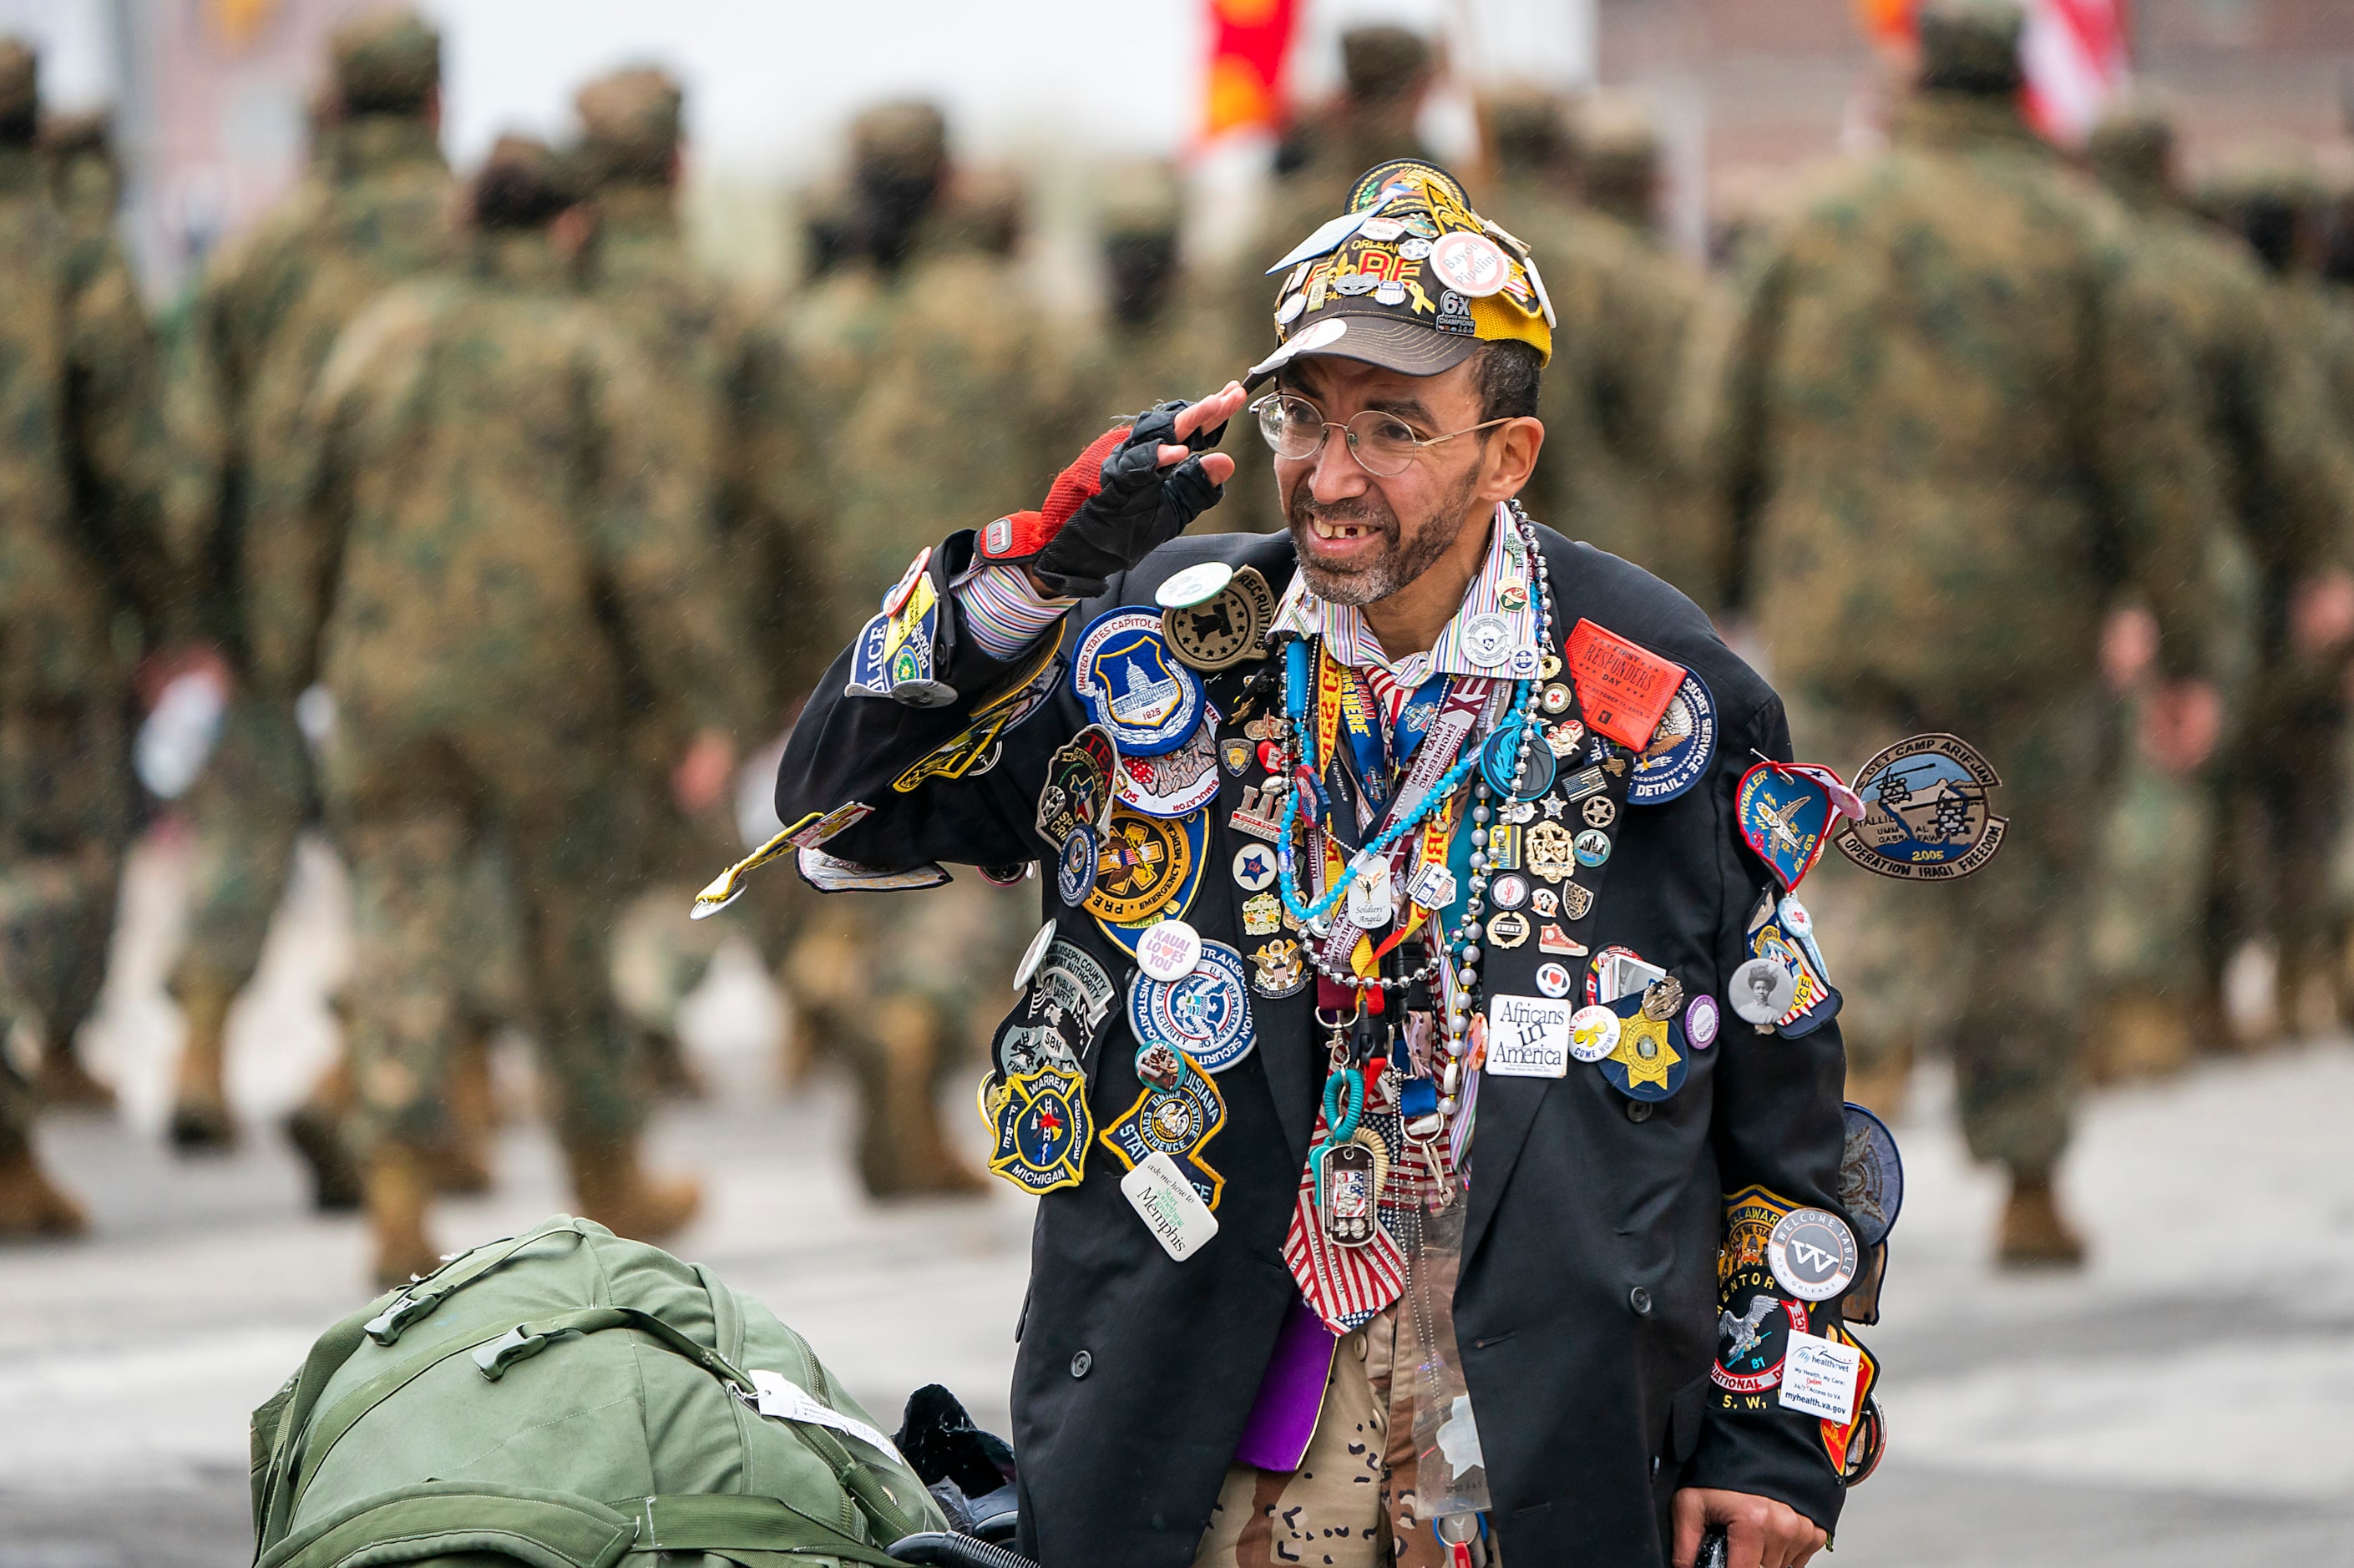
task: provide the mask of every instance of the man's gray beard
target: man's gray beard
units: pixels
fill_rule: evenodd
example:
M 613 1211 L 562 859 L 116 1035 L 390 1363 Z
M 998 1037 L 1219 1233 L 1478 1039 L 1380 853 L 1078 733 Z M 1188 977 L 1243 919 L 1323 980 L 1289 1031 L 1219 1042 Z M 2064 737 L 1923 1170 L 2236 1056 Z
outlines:
M 1311 590 L 1327 602 L 1361 607 L 1391 597 L 1428 570 L 1453 545 L 1458 535 L 1433 525 L 1423 528 L 1409 548 L 1401 545 L 1402 529 L 1394 513 L 1384 503 L 1377 516 L 1330 508 L 1320 509 L 1328 521 L 1380 527 L 1387 545 L 1382 556 L 1361 572 L 1331 573 L 1318 564 L 1310 550 L 1309 517 L 1319 509 L 1300 503 L 1309 494 L 1305 478 L 1297 489 L 1287 518 L 1300 571 Z M 1477 473 L 1470 473 L 1441 504 L 1437 516 L 1461 519 L 1467 510 Z

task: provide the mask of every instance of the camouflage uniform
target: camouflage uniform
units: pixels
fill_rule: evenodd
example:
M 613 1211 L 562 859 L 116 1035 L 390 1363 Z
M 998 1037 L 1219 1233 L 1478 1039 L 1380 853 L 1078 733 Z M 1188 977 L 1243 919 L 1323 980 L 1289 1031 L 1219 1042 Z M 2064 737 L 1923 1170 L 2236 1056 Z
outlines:
M 1539 93 L 1491 99 L 1485 112 L 1501 177 L 1492 207 L 1497 220 L 1534 249 L 1556 313 L 1555 354 L 1540 387 L 1546 442 L 1527 498 L 1533 512 L 1551 524 L 1647 567 L 1712 610 L 1721 607 L 1723 563 L 1694 474 L 1690 387 L 1711 293 L 1703 277 L 1655 239 L 1648 217 L 1638 222 L 1569 198 L 1566 186 L 1575 161 L 1561 103 Z
M 1239 255 L 1225 290 L 1225 333 L 1230 368 L 1218 381 L 1238 377 L 1267 353 L 1267 270 L 1320 225 L 1346 208 L 1350 185 L 1365 170 L 1387 158 L 1427 158 L 1414 124 L 1433 78 L 1431 46 L 1419 35 L 1398 26 L 1374 26 L 1353 28 L 1342 36 L 1343 91 L 1337 102 L 1302 121 L 1277 154 L 1276 177 L 1269 183 L 1254 237 Z M 1203 532 L 1273 532 L 1285 526 L 1272 458 L 1247 420 L 1243 430 L 1229 435 L 1224 449 L 1235 457 L 1238 467 L 1219 505 L 1196 527 Z
M 1155 164 L 1119 169 L 1107 182 L 1105 207 L 1099 218 L 1099 246 L 1108 289 L 1107 308 L 1083 383 L 1099 405 L 1096 412 L 1136 412 L 1170 398 L 1199 398 L 1235 377 L 1241 366 L 1231 360 L 1214 318 L 1182 261 L 1182 215 L 1175 177 L 1169 166 Z M 1255 459 L 1264 444 L 1238 420 L 1224 448 L 1242 459 Z
M 1851 1083 L 1888 1078 L 1925 1035 L 1949 1034 L 1956 1056 L 1962 1118 L 1973 1153 L 2011 1169 L 2014 1223 L 2042 1231 L 2006 1252 L 2064 1259 L 2076 1246 L 2051 1206 L 2049 1179 L 2066 1142 L 2087 989 L 2084 937 L 2094 815 L 2084 808 L 2104 788 L 2094 650 L 2104 612 L 2118 591 L 2137 586 L 2158 620 L 2168 671 L 2202 671 L 2211 600 L 2200 563 L 2220 517 L 2189 374 L 2130 275 L 2120 215 L 2032 137 L 2014 109 L 2016 11 L 1948 4 L 1924 11 L 1924 87 L 1902 108 L 1889 154 L 1838 174 L 1760 253 L 1727 371 L 1726 484 L 1734 510 L 1735 575 L 1790 704 L 1802 755 L 1850 770 L 1882 745 L 1915 730 L 1951 730 L 1982 748 L 2002 776 L 2009 836 L 1988 868 L 1949 888 L 1896 886 L 1828 857 L 1806 888 L 1842 969 Z
M 848 633 L 822 613 L 829 598 L 808 488 L 801 430 L 780 343 L 688 257 L 677 214 L 673 181 L 680 144 L 680 90 L 663 71 L 638 68 L 584 87 L 575 102 L 584 130 L 578 154 L 600 217 L 591 291 L 599 308 L 629 334 L 658 385 L 656 440 L 692 481 L 720 542 L 723 576 L 709 591 L 737 594 L 760 632 L 753 664 L 765 686 L 758 705 L 733 722 L 739 742 L 758 743 L 816 678 L 832 639 Z M 649 890 L 622 927 L 631 939 L 617 941 L 615 969 L 622 1006 L 643 1033 L 657 1080 L 678 1088 L 692 1085 L 675 1041 L 677 1004 L 699 983 L 728 927 L 685 919 L 693 892 L 740 853 L 730 794 L 692 820 L 671 801 L 667 777 L 676 759 L 673 728 L 651 713 L 658 691 L 652 673 L 634 664 L 624 671 L 631 726 L 632 810 L 643 826 Z M 791 885 L 767 878 L 745 907 L 768 954 L 780 956 L 806 901 Z
M 731 659 L 740 636 L 691 471 L 663 448 L 657 391 L 629 343 L 573 294 L 573 268 L 545 228 L 567 196 L 544 147 L 510 141 L 494 152 L 476 191 L 478 229 L 465 275 L 397 286 L 352 322 L 320 374 L 313 408 L 319 443 L 299 528 L 254 541 L 289 568 L 253 600 L 256 666 L 274 689 L 299 689 L 315 671 L 339 714 L 323 770 L 333 819 L 352 861 L 356 916 L 351 1047 L 358 1100 L 356 1142 L 370 1154 L 370 1202 L 388 1276 L 422 1243 L 415 1153 L 443 1138 L 442 1078 L 466 977 L 464 874 L 477 841 L 496 836 L 512 850 L 527 931 L 526 968 L 547 1084 L 584 1213 L 606 1209 L 618 1229 L 667 1230 L 693 1209 L 691 1194 L 643 1195 L 634 1160 L 642 1107 L 628 1083 L 626 1037 L 610 999 L 606 945 L 610 906 L 636 872 L 626 808 L 623 673 L 633 659 L 655 681 L 680 744 L 690 727 L 724 729 L 748 705 Z
M 2113 116 L 2094 135 L 2094 164 L 2133 213 L 2132 258 L 2195 368 L 2225 503 L 2239 527 L 2212 542 L 2241 671 L 2225 683 L 2243 722 L 2200 779 L 2175 779 L 2152 765 L 2128 733 L 2119 737 L 2126 766 L 2103 850 L 2105 892 L 2097 910 L 2095 963 L 2114 996 L 2106 1053 L 2120 1069 L 2164 1065 L 2186 1054 L 2194 1016 L 2209 1038 L 2221 1038 L 2222 970 L 2234 947 L 2261 926 L 2269 902 L 2284 945 L 2285 979 L 2311 969 L 2319 954 L 2325 866 L 2313 849 L 2334 836 L 2343 653 L 2315 659 L 2292 648 L 2287 622 L 2294 594 L 2326 570 L 2344 570 L 2354 472 L 2344 434 L 2329 419 L 2323 381 L 2309 349 L 2291 338 L 2288 302 L 2240 249 L 2181 209 L 2170 186 L 2171 126 L 2146 110 Z
M 131 666 L 166 589 L 154 545 L 160 436 L 152 338 L 119 250 L 80 244 L 55 204 L 36 143 L 37 68 L 29 49 L 0 40 L 0 295 L 9 302 L 0 317 L 0 1028 L 37 1027 L 55 1063 L 95 1007 L 104 972 L 133 804 L 126 729 Z M 28 1143 L 34 1091 L 0 1061 L 0 1234 L 80 1228 L 80 1213 L 39 1178 Z
M 252 666 L 249 620 L 259 612 L 252 535 L 295 508 L 308 452 L 302 418 L 313 381 L 340 329 L 387 285 L 452 264 L 456 247 L 449 214 L 454 188 L 428 110 L 439 78 L 439 38 L 411 14 L 395 11 L 352 25 L 336 35 L 333 60 L 341 115 L 317 150 L 320 170 L 281 210 L 210 265 L 196 302 L 173 404 L 181 457 L 171 518 L 177 556 L 204 587 L 204 630 L 227 651 L 238 685 L 212 760 L 187 800 L 196 837 L 186 944 L 169 981 L 190 1023 L 174 1120 L 174 1141 L 192 1150 L 221 1145 L 233 1133 L 221 1092 L 221 1038 L 230 1003 L 251 980 L 293 863 L 296 837 L 314 801 L 310 758 L 292 711 L 300 689 L 267 683 Z M 322 1151 L 325 1126 L 300 1124 L 296 1137 L 313 1156 Z
M 968 180 L 948 200 L 943 122 L 927 105 L 886 105 L 863 115 L 853 134 L 862 249 L 790 308 L 783 323 L 807 397 L 811 450 L 843 597 L 862 619 L 918 550 L 971 523 L 971 496 L 1039 495 L 1075 447 L 1110 423 L 1110 410 L 1086 385 L 1078 360 L 1009 260 L 1008 195 Z M 928 899 L 824 898 L 787 967 L 787 980 L 822 1048 L 841 1053 L 859 1082 L 864 1114 L 858 1162 L 867 1189 L 879 1195 L 979 1186 L 949 1150 L 930 1097 L 933 1083 L 993 1021 L 984 999 L 1003 983 L 1034 925 L 1021 893 L 991 887 L 970 872 Z

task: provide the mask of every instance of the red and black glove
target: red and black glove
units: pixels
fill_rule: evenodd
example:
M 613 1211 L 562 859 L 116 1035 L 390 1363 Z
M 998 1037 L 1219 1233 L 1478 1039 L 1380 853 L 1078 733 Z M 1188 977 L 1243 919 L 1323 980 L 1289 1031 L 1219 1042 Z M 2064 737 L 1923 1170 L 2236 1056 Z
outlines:
M 1198 452 L 1216 444 L 1225 427 L 1195 434 L 1183 442 L 1196 453 L 1165 471 L 1159 466 L 1159 449 L 1175 443 L 1174 419 L 1189 405 L 1172 400 L 1148 410 L 1130 425 L 1106 431 L 1055 479 L 1042 508 L 1002 517 L 981 531 L 978 555 L 990 563 L 1026 565 L 1048 596 L 1082 599 L 1106 591 L 1110 577 L 1136 564 L 1158 546 L 1175 536 L 1223 495 L 1223 487 L 1209 482 Z

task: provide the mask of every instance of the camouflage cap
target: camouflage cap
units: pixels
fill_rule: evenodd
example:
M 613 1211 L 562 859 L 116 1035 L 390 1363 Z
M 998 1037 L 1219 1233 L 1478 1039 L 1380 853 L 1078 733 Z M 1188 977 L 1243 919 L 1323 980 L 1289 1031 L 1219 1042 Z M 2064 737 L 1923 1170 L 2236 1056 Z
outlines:
M 1018 247 L 1028 214 L 1028 194 L 1021 175 L 1013 168 L 975 166 L 963 168 L 940 211 L 940 227 L 949 243 L 969 247 L 992 255 L 1011 256 Z
M 38 58 L 34 49 L 17 37 L 0 37 L 0 122 L 29 130 L 35 124 L 38 108 Z
M 576 94 L 575 108 L 582 126 L 581 149 L 588 176 L 599 181 L 661 181 L 668 178 L 681 138 L 682 90 L 674 79 L 658 68 L 640 67 L 619 70 L 587 84 Z
M 2302 206 L 2318 201 L 2323 191 L 2318 170 L 2310 148 L 2282 140 L 2263 140 L 2232 146 L 2210 168 L 2201 185 L 2203 198 L 2232 207 L 2243 207 L 2252 201 Z
M 1345 213 L 1320 227 L 1268 271 L 1286 272 L 1273 318 L 1281 346 L 1247 374 L 1246 386 L 1257 387 L 1286 361 L 1306 354 L 1353 358 L 1414 376 L 1437 375 L 1462 362 L 1481 342 L 1521 341 L 1534 346 L 1542 363 L 1550 358 L 1553 313 L 1533 259 L 1523 242 L 1472 210 L 1459 181 L 1430 162 L 1403 158 L 1377 164 L 1356 181 Z
M 1433 50 L 1422 35 L 1396 26 L 1363 26 L 1343 32 L 1341 41 L 1344 79 L 1349 98 L 1360 103 L 1380 103 L 1405 96 L 1420 86 L 1434 69 Z
M 567 163 L 546 142 L 531 137 L 505 133 L 495 143 L 471 185 L 469 207 L 475 227 L 486 229 L 526 229 L 541 228 L 580 199 L 579 188 Z
M 875 104 L 860 112 L 851 123 L 852 162 L 861 170 L 891 175 L 937 177 L 947 161 L 947 131 L 944 112 L 932 101 L 911 100 Z
M 1638 212 L 1649 207 L 1659 171 L 1661 146 L 1655 117 L 1645 101 L 1624 92 L 1596 91 L 1582 101 L 1572 122 L 1572 150 L 1588 201 L 1606 210 L 1624 213 Z
M 1483 97 L 1479 107 L 1484 133 L 1502 172 L 1509 175 L 1532 175 L 1559 168 L 1567 161 L 1569 137 L 1564 101 L 1557 95 L 1532 86 L 1511 84 Z
M 2023 79 L 2019 49 L 2025 18 L 2017 0 L 1926 0 L 1918 16 L 1921 87 L 1989 97 L 2018 90 Z
M 1103 236 L 1172 234 L 1181 227 L 1182 207 L 1177 175 L 1172 165 L 1163 161 L 1141 161 L 1120 165 L 1109 172 L 1101 187 L 1098 226 Z
M 43 150 L 60 159 L 92 154 L 111 163 L 114 159 L 111 111 L 105 108 L 52 113 L 41 118 L 40 139 Z
M 413 114 L 425 111 L 440 81 L 440 35 L 415 9 L 401 5 L 368 12 L 340 26 L 329 43 L 333 74 L 345 111 L 354 115 L 370 113 Z
M 2094 128 L 2088 140 L 2087 155 L 2095 171 L 2112 184 L 2146 188 L 2170 185 L 2177 136 L 2171 118 L 2156 104 L 2144 101 L 2132 101 L 2108 111 Z

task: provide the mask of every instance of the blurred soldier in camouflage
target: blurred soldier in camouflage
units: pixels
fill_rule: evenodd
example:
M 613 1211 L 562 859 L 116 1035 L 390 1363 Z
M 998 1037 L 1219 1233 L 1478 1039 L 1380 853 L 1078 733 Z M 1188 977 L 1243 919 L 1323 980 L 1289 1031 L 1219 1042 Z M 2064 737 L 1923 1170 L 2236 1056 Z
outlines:
M 1395 26 L 1363 26 L 1345 31 L 1341 38 L 1343 80 L 1341 96 L 1294 126 L 1276 153 L 1275 177 L 1267 185 L 1254 237 L 1243 249 L 1227 281 L 1224 310 L 1225 368 L 1203 386 L 1217 384 L 1254 363 L 1266 352 L 1267 268 L 1346 205 L 1350 184 L 1373 164 L 1394 157 L 1430 158 L 1415 125 L 1437 72 L 1431 46 L 1421 35 Z M 1271 463 L 1244 461 L 1203 526 L 1211 531 L 1271 532 L 1284 525 Z
M 2354 535 L 2354 456 L 2328 413 L 2326 389 L 2309 344 L 2291 338 L 2288 301 L 2241 249 L 2185 211 L 2174 183 L 2172 126 L 2159 111 L 2143 105 L 2114 114 L 2094 131 L 2093 164 L 2133 215 L 2132 258 L 2194 366 L 2209 439 L 2221 463 L 2221 495 L 2238 528 L 2212 542 L 2227 609 L 2253 666 L 2226 684 L 2239 724 L 2203 779 L 2174 780 L 2130 744 L 2105 845 L 2095 956 L 2107 993 L 2097 1057 L 2114 1072 L 2160 1071 L 2184 1062 L 2196 1041 L 2224 1041 L 2223 967 L 2240 943 L 2270 923 L 2280 939 L 2285 1001 L 2328 970 L 2324 916 L 2327 862 L 2315 849 L 2332 841 L 2338 816 L 2346 641 L 2354 629 L 2354 583 L 2346 563 Z M 2124 639 L 2146 646 L 2147 634 L 2120 629 Z
M 1694 473 L 1691 387 L 1710 291 L 1703 276 L 1656 239 L 1649 210 L 1657 150 L 1647 122 L 1633 106 L 1598 100 L 1572 121 L 1561 101 L 1532 90 L 1496 94 L 1483 104 L 1483 120 L 1500 178 L 1495 217 L 1536 249 L 1558 319 L 1554 353 L 1541 392 L 1548 447 L 1536 472 L 1531 505 L 1557 526 L 1661 575 L 1711 611 L 1721 609 L 1723 562 Z M 1615 197 L 1623 163 L 1639 165 L 1644 196 L 1640 217 L 1573 198 L 1572 185 L 1580 167 Z
M 757 708 L 736 717 L 736 734 L 754 742 L 807 692 L 844 629 L 829 622 L 821 542 L 781 344 L 689 258 L 678 217 L 676 185 L 683 155 L 680 89 L 663 71 L 642 68 L 620 71 L 584 87 L 575 100 L 582 129 L 576 158 L 597 206 L 599 228 L 590 263 L 594 299 L 628 333 L 656 380 L 661 443 L 691 480 L 718 539 L 723 575 L 707 591 L 739 597 L 756 640 L 750 662 L 762 684 Z M 652 673 L 634 665 L 624 671 L 637 804 L 652 888 L 622 920 L 615 966 L 620 1003 L 637 1030 L 656 1085 L 674 1092 L 693 1092 L 693 1079 L 676 1042 L 677 1005 L 701 980 L 727 927 L 684 918 L 694 890 L 742 853 L 726 790 L 692 819 L 677 810 L 670 774 L 677 759 L 670 726 L 652 712 L 660 688 Z M 780 957 L 805 893 L 791 883 L 768 880 L 744 907 L 768 956 Z
M 1182 259 L 1182 209 L 1175 171 L 1166 164 L 1153 163 L 1116 167 L 1105 177 L 1098 229 L 1106 293 L 1106 311 L 1084 380 L 1103 409 L 1135 412 L 1169 398 L 1198 397 L 1201 389 L 1222 384 L 1231 374 L 1218 334 L 1187 274 Z
M 693 474 L 664 450 L 656 386 L 626 340 L 574 293 L 575 257 L 554 232 L 576 196 L 543 144 L 510 138 L 495 148 L 471 191 L 471 254 L 462 275 L 413 281 L 381 295 L 340 336 L 314 392 L 318 457 L 292 525 L 252 541 L 277 568 L 251 614 L 255 665 L 275 689 L 298 689 L 314 675 L 335 700 L 338 720 L 322 768 L 331 814 L 353 865 L 355 919 L 351 1046 L 378 1278 L 394 1283 L 437 1259 L 425 1230 L 431 1152 L 445 1135 L 442 1083 L 466 983 L 464 872 L 480 838 L 505 840 L 517 867 L 538 1044 L 580 1212 L 642 1239 L 670 1234 L 697 1206 L 693 1181 L 652 1180 L 640 1167 L 641 1102 L 629 1085 L 627 1036 L 611 1001 L 606 945 L 611 906 L 639 867 L 628 830 L 622 671 L 635 664 L 657 683 L 683 771 L 705 791 L 683 806 L 705 809 L 733 765 L 727 727 L 744 710 L 736 604 L 714 590 L 719 567 Z
M 154 345 L 128 271 L 111 245 L 80 245 L 56 205 L 37 144 L 37 59 L 20 41 L 0 38 L 0 1040 L 24 1030 L 40 1037 L 52 1084 L 82 1082 L 71 1046 L 101 992 L 133 804 L 127 739 L 131 668 L 169 589 L 156 546 L 160 419 Z M 0 1050 L 0 1237 L 80 1232 L 81 1211 L 42 1176 L 30 1140 L 33 1110 L 46 1088 L 17 1076 L 18 1053 Z
M 314 116 L 319 175 L 259 228 L 212 262 L 196 299 L 174 408 L 183 457 L 170 518 L 178 556 L 206 587 L 205 632 L 223 647 L 238 685 L 214 757 L 188 799 L 196 840 L 186 945 L 168 983 L 188 1023 L 170 1131 L 175 1146 L 190 1151 L 226 1147 L 235 1135 L 222 1089 L 222 1045 L 229 1007 L 258 969 L 265 935 L 291 874 L 297 834 L 313 806 L 311 763 L 293 711 L 301 687 L 269 683 L 252 665 L 251 622 L 258 612 L 252 540 L 259 518 L 295 508 L 307 456 L 303 415 L 316 374 L 342 326 L 387 284 L 452 263 L 451 180 L 439 148 L 440 37 L 412 10 L 374 12 L 339 28 L 331 44 L 332 92 Z M 313 1170 L 321 1207 L 348 1207 L 359 1197 L 336 1128 L 346 1087 L 338 1073 L 288 1126 Z
M 122 188 L 122 173 L 113 144 L 111 111 L 101 109 L 43 115 L 39 138 L 54 202 L 75 246 L 77 275 L 94 276 L 101 269 L 128 262 L 122 253 L 115 226 Z
M 1102 423 L 1101 397 L 1084 393 L 1075 351 L 1034 302 L 1030 281 L 1010 258 L 1020 217 L 1018 186 L 951 171 L 943 117 L 932 104 L 900 101 L 865 110 L 852 125 L 853 254 L 817 286 L 788 302 L 781 318 L 805 395 L 809 436 L 844 609 L 865 615 L 917 550 L 970 522 L 970 495 L 1023 493 L 1052 474 L 1079 431 Z M 895 900 L 852 894 L 823 899 L 787 965 L 787 985 L 805 1012 L 818 1050 L 841 1055 L 857 1080 L 863 1106 L 857 1164 L 867 1190 L 877 1196 L 978 1190 L 980 1180 L 951 1150 L 934 1103 L 938 1080 L 992 1020 L 985 998 L 1009 975 L 1031 922 L 1024 900 L 967 874 L 929 899 Z
M 2316 862 L 2311 845 L 2344 820 L 2338 800 L 2348 764 L 2322 757 L 2313 736 L 2285 738 L 2280 759 L 2253 758 L 2243 810 L 2253 820 L 2243 835 L 2240 907 L 2255 911 L 2249 927 L 2268 929 L 2277 954 L 2275 993 L 2281 1021 L 2292 1033 L 2334 1028 L 2335 986 L 2346 983 L 2327 950 L 2342 915 L 2334 918 L 2327 866 Z M 2243 237 L 2274 289 L 2286 338 L 2309 362 L 2322 389 L 2320 414 L 2338 442 L 2354 448 L 2354 317 L 2339 308 L 2321 273 L 2327 241 L 2321 185 L 2310 159 L 2303 153 L 2266 147 L 2233 159 L 2201 192 L 2202 204 Z M 2306 726 L 2338 737 L 2344 735 L 2344 693 L 2327 678 L 2336 658 L 2306 659 L 2302 677 L 2287 674 L 2269 694 L 2274 707 L 2254 716 L 2272 734 Z M 2307 592 L 2286 607 L 2292 652 L 2338 635 L 2347 606 L 2328 594 Z
M 1885 1106 L 1900 1088 L 1916 1041 L 1950 1037 L 1969 1148 L 2011 1177 L 1999 1253 L 2009 1264 L 2073 1264 L 2083 1247 L 2056 1204 L 2052 1180 L 2066 1142 L 2090 989 L 2084 938 L 2102 773 L 2095 649 L 2104 614 L 2119 594 L 2137 589 L 2157 620 L 2164 681 L 2148 703 L 2156 756 L 2180 770 L 2204 759 L 2218 721 L 2215 691 L 2203 681 L 2211 604 L 2202 555 L 2221 520 L 2189 372 L 2135 287 L 2120 215 L 2034 138 L 2019 114 L 2018 10 L 1985 0 L 1935 0 L 1922 12 L 1919 87 L 1901 109 L 1888 154 L 1839 173 L 1758 252 L 1727 375 L 1726 482 L 1733 511 L 1736 604 L 1755 614 L 1805 756 L 1849 771 L 1884 744 L 1917 730 L 1951 730 L 1982 749 L 2001 774 L 2010 835 L 1987 869 L 1948 888 L 1896 886 L 1831 859 L 1808 885 L 1830 950 L 1843 953 L 1850 1097 Z

